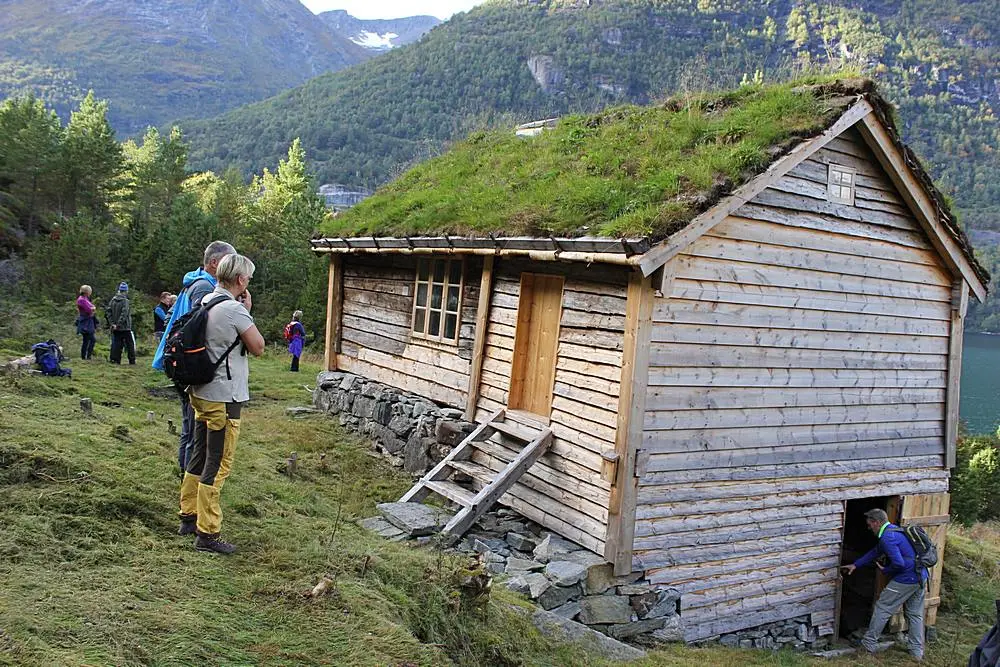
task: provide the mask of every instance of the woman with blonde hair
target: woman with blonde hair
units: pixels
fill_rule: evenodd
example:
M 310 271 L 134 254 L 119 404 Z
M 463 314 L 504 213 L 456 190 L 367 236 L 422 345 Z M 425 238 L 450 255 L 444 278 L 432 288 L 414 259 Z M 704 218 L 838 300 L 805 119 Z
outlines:
M 195 420 L 193 443 L 180 491 L 180 535 L 196 534 L 195 548 L 200 551 L 227 554 L 235 553 L 236 547 L 221 539 L 222 510 L 221 505 L 221 489 L 232 468 L 239 433 L 242 407 L 249 399 L 249 363 L 245 352 L 260 357 L 266 345 L 250 314 L 252 299 L 247 287 L 255 270 L 253 262 L 242 255 L 229 254 L 219 262 L 216 275 L 218 282 L 214 291 L 202 298 L 202 305 L 208 309 L 205 333 L 205 343 L 210 359 L 216 366 L 214 377 L 209 383 L 191 386 L 188 391 Z
M 81 285 L 76 302 L 78 310 L 78 317 L 76 321 L 77 333 L 82 336 L 81 355 L 81 360 L 88 360 L 92 358 L 96 340 L 97 321 L 95 315 L 96 307 L 90 300 L 92 289 L 90 285 Z

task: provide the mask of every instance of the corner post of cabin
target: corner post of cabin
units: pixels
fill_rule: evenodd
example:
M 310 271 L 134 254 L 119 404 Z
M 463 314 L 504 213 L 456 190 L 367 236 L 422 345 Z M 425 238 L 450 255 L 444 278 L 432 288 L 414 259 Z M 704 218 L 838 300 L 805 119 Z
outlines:
M 331 253 L 329 264 L 327 299 L 327 311 L 325 335 L 325 349 L 324 366 L 327 371 L 337 370 L 337 355 L 340 350 L 342 319 L 343 289 L 343 255 Z
M 949 348 L 946 406 L 946 467 L 950 469 L 956 466 L 956 452 L 958 435 L 961 367 L 963 347 L 964 319 L 968 308 L 969 286 L 963 278 L 958 278 L 953 286 Z
M 637 459 L 642 438 L 647 386 L 654 289 L 651 276 L 644 276 L 636 269 L 629 276 L 627 293 L 619 403 L 616 426 L 615 447 L 617 466 L 610 496 L 608 532 L 604 557 L 613 564 L 616 576 L 631 573 L 638 483 Z
M 492 294 L 494 255 L 484 256 L 476 318 L 473 352 L 471 363 L 466 406 L 464 417 L 467 421 L 474 421 L 478 400 L 488 323 L 489 309 Z

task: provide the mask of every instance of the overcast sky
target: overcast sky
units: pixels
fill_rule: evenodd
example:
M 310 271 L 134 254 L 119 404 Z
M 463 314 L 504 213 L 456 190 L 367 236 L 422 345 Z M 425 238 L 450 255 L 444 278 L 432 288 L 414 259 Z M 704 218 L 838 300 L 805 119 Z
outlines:
M 393 18 L 427 14 L 446 20 L 454 13 L 468 10 L 485 0 L 302 0 L 303 4 L 315 13 L 336 9 L 343 9 L 355 17 L 364 19 Z

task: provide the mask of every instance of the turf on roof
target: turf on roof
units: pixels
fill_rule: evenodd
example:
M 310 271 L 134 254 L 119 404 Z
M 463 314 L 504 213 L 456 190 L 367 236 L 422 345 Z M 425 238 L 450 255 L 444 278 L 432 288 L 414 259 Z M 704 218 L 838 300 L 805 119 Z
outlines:
M 584 236 L 664 238 L 757 173 L 805 137 L 814 136 L 833 123 L 853 99 L 845 94 L 871 85 L 866 81 L 840 85 L 808 86 L 803 81 L 781 85 L 745 87 L 731 93 L 674 101 L 658 106 L 619 106 L 594 115 L 574 115 L 561 118 L 557 127 L 530 138 L 517 137 L 512 130 L 475 133 L 443 155 L 416 166 L 365 201 L 329 222 L 322 233 L 334 237 L 427 235 L 573 237 Z

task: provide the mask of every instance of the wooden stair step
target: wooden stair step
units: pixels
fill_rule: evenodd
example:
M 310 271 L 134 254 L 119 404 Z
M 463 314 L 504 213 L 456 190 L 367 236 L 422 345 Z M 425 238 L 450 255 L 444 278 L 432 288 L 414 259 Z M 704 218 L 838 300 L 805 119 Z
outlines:
M 475 497 L 475 493 L 449 480 L 428 480 L 423 482 L 424 486 L 434 492 L 465 507 L 471 506 Z
M 522 425 L 509 422 L 495 422 L 490 425 L 494 430 L 513 439 L 526 443 L 532 442 L 540 435 L 540 431 L 534 430 Z
M 450 462 L 451 467 L 457 471 L 465 474 L 479 481 L 487 484 L 492 482 L 495 477 L 494 471 L 488 467 L 474 462 L 470 460 L 464 461 L 454 461 Z

